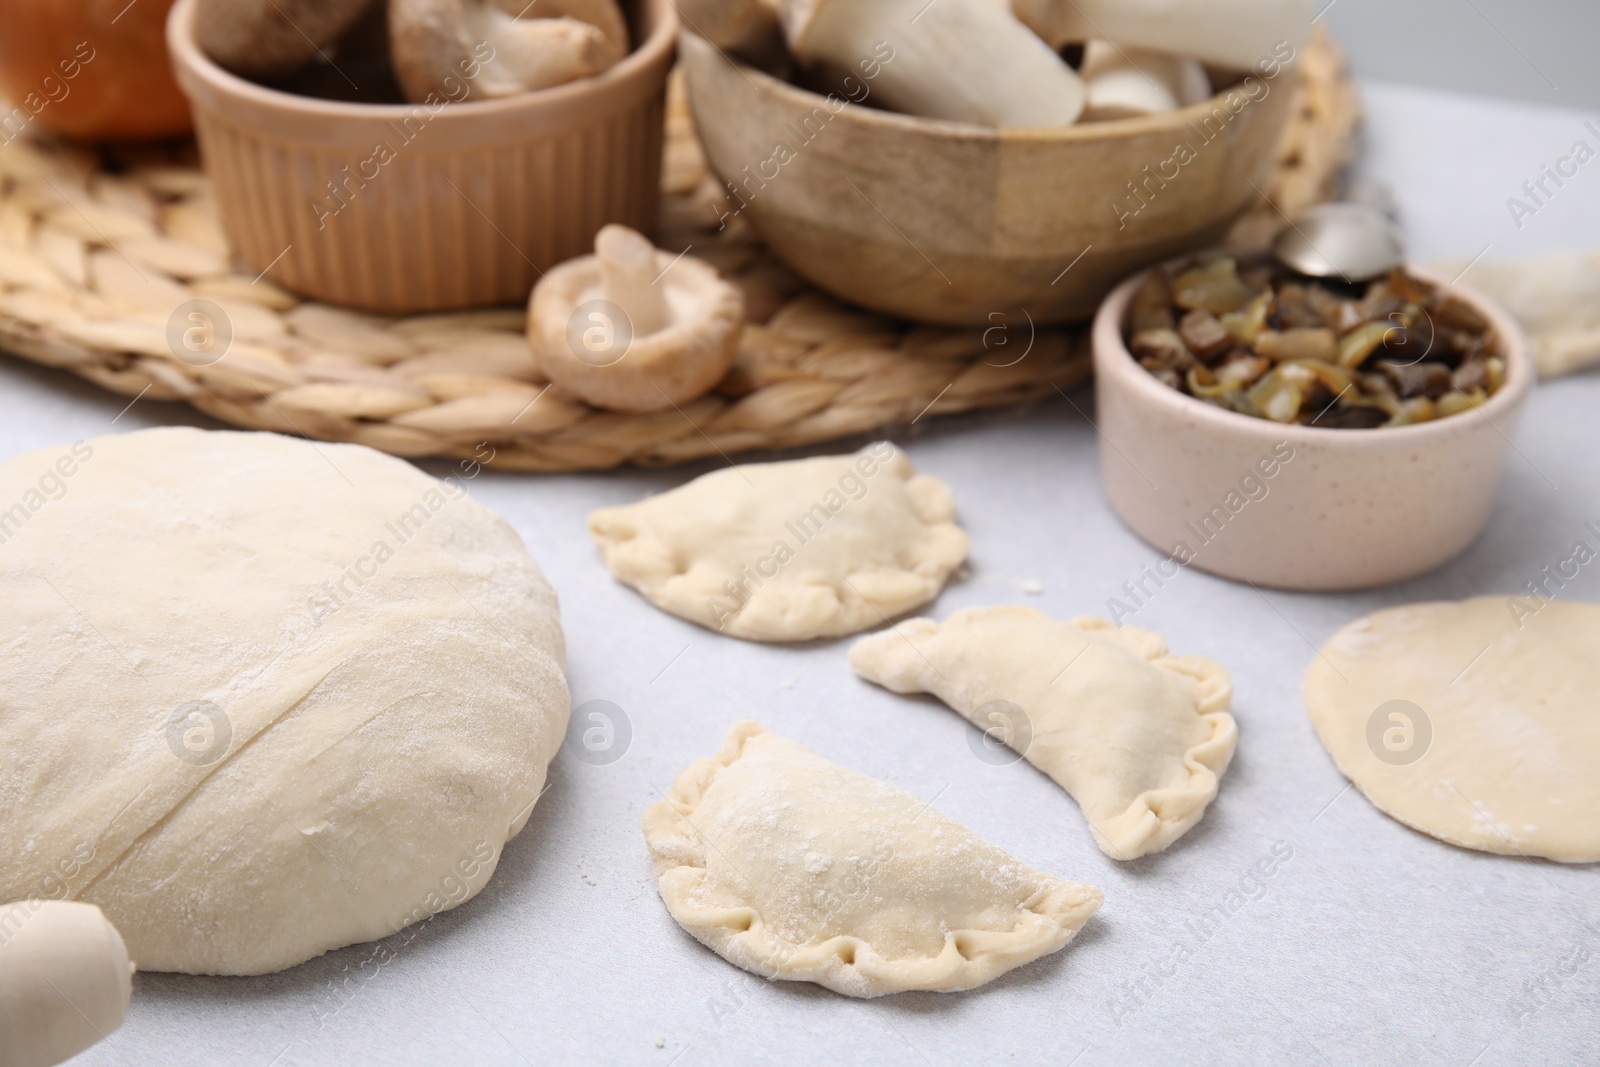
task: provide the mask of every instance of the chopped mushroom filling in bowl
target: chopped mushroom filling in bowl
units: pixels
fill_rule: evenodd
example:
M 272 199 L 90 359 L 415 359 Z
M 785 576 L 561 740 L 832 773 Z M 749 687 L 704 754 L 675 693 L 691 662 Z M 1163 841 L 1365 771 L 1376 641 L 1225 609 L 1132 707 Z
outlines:
M 1473 304 L 1400 268 L 1367 285 L 1305 277 L 1261 257 L 1237 258 L 1219 253 L 1177 270 L 1151 270 L 1132 297 L 1125 337 L 1136 360 L 1159 382 L 1219 408 L 1269 420 L 1334 429 L 1366 429 L 1411 425 L 1458 414 L 1481 406 L 1505 384 L 1506 362 L 1492 326 Z
M 1411 265 L 1364 288 L 1312 283 L 1238 255 L 1212 252 L 1177 260 L 1125 281 L 1102 304 L 1092 328 L 1102 480 L 1110 505 L 1132 530 L 1168 557 L 1163 575 L 1189 565 L 1226 577 L 1279 588 L 1322 591 L 1369 587 L 1410 578 L 1439 566 L 1469 547 L 1489 519 L 1535 373 L 1521 330 L 1505 311 L 1460 283 Z

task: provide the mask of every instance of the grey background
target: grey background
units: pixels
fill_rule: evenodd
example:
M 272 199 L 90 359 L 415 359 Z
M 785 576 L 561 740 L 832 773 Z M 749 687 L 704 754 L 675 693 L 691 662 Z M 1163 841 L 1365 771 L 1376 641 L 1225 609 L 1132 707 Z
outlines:
M 1350 57 L 1358 77 L 1593 110 L 1600 107 L 1600 66 L 1596 53 L 1600 43 L 1600 4 L 1589 0 L 1330 0 L 1313 0 Z

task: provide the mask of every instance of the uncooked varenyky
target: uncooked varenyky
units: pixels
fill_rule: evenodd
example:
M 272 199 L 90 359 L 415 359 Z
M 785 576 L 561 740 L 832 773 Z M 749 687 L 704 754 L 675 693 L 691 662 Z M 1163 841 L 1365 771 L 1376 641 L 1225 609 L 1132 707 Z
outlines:
M 886 441 L 854 454 L 725 468 L 631 506 L 602 509 L 591 514 L 589 526 L 612 573 L 662 608 L 685 619 L 737 637 L 766 641 L 797 641 L 850 634 L 882 624 L 933 599 L 967 553 L 968 536 L 954 524 L 954 503 L 949 488 L 937 478 L 917 474 L 906 457 Z
M 734 725 L 716 757 L 696 761 L 678 777 L 670 796 L 647 810 L 644 828 L 661 894 L 671 914 L 688 932 L 732 963 L 770 979 L 811 981 L 851 996 L 870 997 L 910 990 L 954 991 L 971 988 L 1066 945 L 1103 901 L 1099 889 L 1039 872 L 942 814 L 916 795 L 838 765 L 749 721 Z
M 1172 656 L 1158 634 L 1087 617 L 1061 623 L 1028 606 L 1005 606 L 962 610 L 941 624 L 918 618 L 858 642 L 851 650 L 851 664 L 860 675 L 899 693 L 933 693 L 983 729 L 1004 728 L 1007 741 L 1076 799 L 1100 847 L 1115 859 L 1131 859 L 1166 848 L 1201 819 L 1234 752 L 1237 730 L 1228 709 L 1233 685 L 1226 671 L 1212 659 Z

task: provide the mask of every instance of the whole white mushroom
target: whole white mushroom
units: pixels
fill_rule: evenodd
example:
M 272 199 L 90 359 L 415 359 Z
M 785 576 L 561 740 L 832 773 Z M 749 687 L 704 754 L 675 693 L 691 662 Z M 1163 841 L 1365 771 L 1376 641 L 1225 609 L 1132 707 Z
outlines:
M 688 255 L 677 256 L 654 248 L 644 236 L 622 225 L 607 225 L 596 235 L 595 254 L 567 261 L 546 272 L 534 289 L 529 302 L 528 338 L 539 371 L 553 383 L 595 406 L 629 412 L 665 410 L 704 394 L 726 374 L 736 358 L 744 313 L 743 293 L 708 264 Z
M 1203 66 L 1193 58 L 1097 40 L 1087 42 L 1079 71 L 1087 87 L 1086 121 L 1100 121 L 1173 111 L 1203 101 L 1211 95 L 1211 86 Z
M 557 85 L 602 73 L 625 56 L 629 47 L 626 25 L 616 0 L 539 0 L 536 6 L 514 0 L 389 0 L 389 31 L 395 77 L 409 101 L 424 102 L 431 96 L 459 99 L 455 85 L 469 84 L 471 98 L 498 98 Z M 538 17 L 519 17 L 534 11 Z
M 1078 119 L 1085 101 L 1082 81 L 1060 56 L 997 0 L 780 0 L 779 13 L 788 43 L 800 62 L 852 69 L 883 43 L 893 50 L 893 60 L 882 62 L 871 91 L 892 109 L 922 117 L 989 126 L 1044 127 L 1070 125 Z
M 1271 56 L 1281 61 L 1280 47 L 1299 49 L 1310 37 L 1314 12 L 1310 0 L 1008 0 L 1017 17 L 1052 47 L 1103 38 L 1124 45 L 1188 56 L 1222 67 L 1244 70 Z

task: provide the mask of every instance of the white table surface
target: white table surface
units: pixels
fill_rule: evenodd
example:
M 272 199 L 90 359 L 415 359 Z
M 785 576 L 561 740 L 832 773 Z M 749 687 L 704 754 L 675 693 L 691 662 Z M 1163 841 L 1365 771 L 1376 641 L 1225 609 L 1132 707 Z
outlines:
M 628 752 L 608 767 L 557 756 L 549 790 L 485 891 L 469 904 L 389 939 L 377 967 L 374 946 L 352 946 L 273 977 L 229 980 L 140 973 L 127 1025 L 76 1063 L 128 1064 L 729 1064 L 1182 1063 L 1446 1064 L 1600 1063 L 1600 880 L 1595 869 L 1465 852 L 1409 830 L 1374 810 L 1335 770 L 1307 723 L 1300 683 L 1315 646 L 1356 615 L 1399 602 L 1512 592 L 1568 550 L 1600 512 L 1600 374 L 1542 385 L 1532 400 L 1491 528 L 1467 554 L 1432 575 L 1391 588 L 1340 597 L 1265 593 L 1190 571 L 1171 582 L 1132 621 L 1164 633 L 1176 650 L 1220 659 L 1236 679 L 1240 749 L 1205 820 L 1166 853 L 1120 865 L 1096 850 L 1070 797 L 1026 764 L 996 768 L 971 756 L 962 720 L 935 702 L 896 697 L 853 677 L 843 642 L 779 649 L 723 638 L 665 615 L 608 578 L 583 528 L 588 510 L 668 488 L 707 468 L 565 476 L 482 475 L 471 490 L 516 526 L 561 594 L 574 702 L 607 699 L 625 708 L 634 732 Z M 964 995 L 911 994 L 862 1003 L 802 983 L 769 983 L 726 964 L 674 925 L 654 889 L 639 826 L 642 811 L 690 760 L 711 753 L 732 721 L 749 716 L 833 759 L 933 799 L 941 810 L 1040 868 L 1102 886 L 1107 904 L 1069 948 Z M 939 618 L 963 606 L 1028 601 L 1060 617 L 1101 613 L 1122 582 L 1159 557 L 1110 514 L 1097 483 L 1095 431 L 1070 405 L 1058 401 L 1030 409 L 935 421 L 898 436 L 918 466 L 951 482 L 973 545 L 969 572 L 930 609 Z M 1418 260 L 1600 248 L 1600 161 L 1591 164 L 1519 232 L 1503 201 L 1584 133 L 1580 114 L 1368 84 L 1371 115 L 1363 176 L 1391 186 Z M 0 358 L 0 458 L 82 437 L 173 423 L 214 425 L 177 404 L 128 403 L 67 375 Z M 1588 567 L 1562 595 L 1600 601 L 1600 569 Z M 1275 847 L 1293 852 L 1270 879 L 1252 883 L 1253 864 Z M 1220 905 L 1227 916 L 1203 933 L 1198 923 Z

